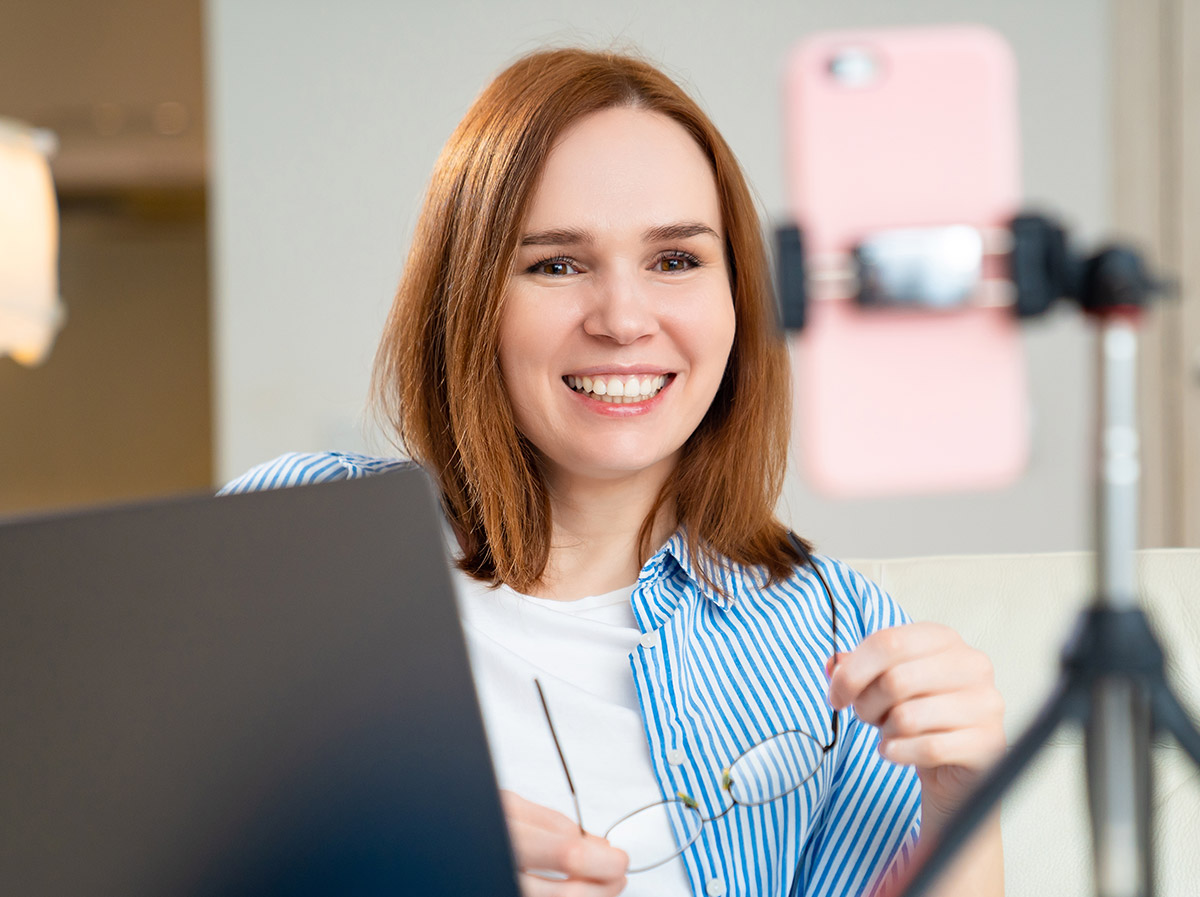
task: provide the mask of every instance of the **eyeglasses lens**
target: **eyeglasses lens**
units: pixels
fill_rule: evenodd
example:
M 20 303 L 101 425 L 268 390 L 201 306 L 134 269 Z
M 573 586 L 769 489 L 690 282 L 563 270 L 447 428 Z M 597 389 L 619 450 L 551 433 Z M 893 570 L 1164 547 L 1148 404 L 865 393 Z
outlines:
M 799 732 L 786 732 L 767 739 L 742 754 L 730 767 L 730 794 L 738 804 L 755 805 L 769 802 L 795 790 L 814 774 L 821 764 L 824 754 L 823 745 L 812 736 Z
M 787 732 L 772 737 L 756 745 L 740 756 L 730 768 L 730 793 L 736 804 L 751 805 L 767 803 L 793 791 L 809 779 L 820 766 L 825 753 L 819 740 L 800 732 Z M 617 822 L 605 835 L 608 841 L 626 852 L 630 856 L 629 873 L 639 872 L 659 865 L 675 857 L 696 840 L 705 821 L 699 811 L 679 799 L 655 804 L 632 813 Z
M 654 867 L 675 857 L 697 838 L 704 821 L 699 811 L 676 799 L 652 805 L 637 811 L 618 821 L 604 836 L 609 842 L 629 854 L 629 872 L 637 872 Z

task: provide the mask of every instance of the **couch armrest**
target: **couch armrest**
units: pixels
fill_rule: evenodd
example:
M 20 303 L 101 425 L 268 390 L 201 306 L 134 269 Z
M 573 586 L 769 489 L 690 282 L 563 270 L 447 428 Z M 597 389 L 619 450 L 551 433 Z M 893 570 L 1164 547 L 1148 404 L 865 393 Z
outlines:
M 1079 613 L 1089 604 L 1094 590 L 1093 555 L 1079 553 L 961 556 L 888 560 L 850 560 L 850 564 L 890 592 L 914 619 L 944 622 L 993 659 L 998 686 L 1006 700 L 1006 730 L 1015 739 L 1043 703 L 1058 675 L 1058 658 Z M 1066 727 L 1020 783 L 1002 811 L 1009 897 L 1093 894 L 1081 732 Z M 1200 549 L 1157 549 L 1138 552 L 1139 584 L 1144 607 L 1167 652 L 1168 675 L 1175 691 L 1196 720 L 1200 713 Z M 1167 741 L 1157 750 L 1155 770 L 1160 895 L 1196 894 L 1200 877 L 1200 776 L 1173 741 Z

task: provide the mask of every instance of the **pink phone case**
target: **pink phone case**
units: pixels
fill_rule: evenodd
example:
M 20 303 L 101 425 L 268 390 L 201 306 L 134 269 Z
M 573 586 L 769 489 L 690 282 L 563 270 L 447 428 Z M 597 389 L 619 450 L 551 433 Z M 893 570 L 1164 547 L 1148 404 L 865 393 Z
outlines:
M 1006 44 L 993 32 L 975 26 L 827 33 L 802 41 L 790 59 L 785 90 L 790 206 L 804 234 L 809 272 L 849 264 L 849 250 L 871 232 L 886 228 L 962 224 L 983 228 L 1004 226 L 1018 209 L 1019 185 L 1014 61 Z M 826 494 L 846 497 L 996 488 L 1012 482 L 1023 470 L 1028 456 L 1028 418 L 1023 360 L 1017 324 L 1008 308 L 978 307 L 938 312 L 861 309 L 848 297 L 848 283 L 821 286 L 810 281 L 808 323 L 792 345 L 798 410 L 794 443 L 813 485 Z M 876 78 L 865 86 L 847 86 L 831 76 L 831 61 L 846 49 L 862 49 L 878 64 Z

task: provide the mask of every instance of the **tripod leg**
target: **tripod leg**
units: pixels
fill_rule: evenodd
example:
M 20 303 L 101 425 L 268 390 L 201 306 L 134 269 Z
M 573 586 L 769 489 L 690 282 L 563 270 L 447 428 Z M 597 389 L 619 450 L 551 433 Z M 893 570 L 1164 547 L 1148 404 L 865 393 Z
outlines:
M 1088 789 L 1096 886 L 1098 897 L 1148 897 L 1152 892 L 1152 858 L 1150 828 L 1150 716 L 1149 695 L 1144 683 L 1126 678 L 1108 677 L 1097 680 L 1092 689 L 1092 711 L 1088 719 L 1085 738 L 1088 773 Z
M 957 853 L 997 804 L 1002 795 L 1029 764 L 1061 723 L 1068 719 L 1081 720 L 1087 709 L 1087 688 L 1068 674 L 1028 728 L 1010 748 L 1006 755 L 984 778 L 980 784 L 948 822 L 932 850 L 912 868 L 906 882 L 896 897 L 918 897 L 926 892 L 946 868 Z
M 1151 696 L 1155 725 L 1160 729 L 1165 729 L 1171 733 L 1197 766 L 1200 766 L 1200 734 L 1184 709 L 1165 681 L 1160 680 L 1152 689 Z

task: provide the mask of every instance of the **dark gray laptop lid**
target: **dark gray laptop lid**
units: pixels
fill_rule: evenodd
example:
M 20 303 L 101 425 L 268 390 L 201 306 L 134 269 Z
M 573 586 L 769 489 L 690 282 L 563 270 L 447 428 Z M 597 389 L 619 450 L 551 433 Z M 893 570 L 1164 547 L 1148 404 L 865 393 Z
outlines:
M 257 894 L 420 895 L 517 895 L 507 838 L 460 630 L 432 494 L 422 473 L 405 470 L 347 482 L 216 498 L 191 498 L 0 525 L 0 892 L 26 897 Z

